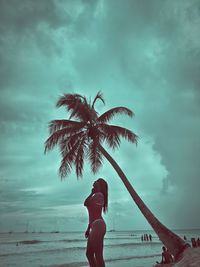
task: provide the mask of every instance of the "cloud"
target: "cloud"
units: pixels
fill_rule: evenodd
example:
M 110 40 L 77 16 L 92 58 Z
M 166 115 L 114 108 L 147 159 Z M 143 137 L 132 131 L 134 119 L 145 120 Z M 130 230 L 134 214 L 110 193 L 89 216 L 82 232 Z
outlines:
M 93 98 L 99 89 L 103 92 L 106 102 L 106 106 L 99 102 L 95 103 L 100 114 L 112 107 L 125 106 L 133 110 L 137 116 L 132 120 L 121 115 L 111 123 L 129 128 L 140 136 L 138 148 L 123 141 L 119 151 L 109 151 L 119 164 L 136 189 L 155 214 L 170 226 L 177 227 L 186 227 L 198 225 L 199 219 L 197 210 L 199 181 L 198 155 L 199 151 L 200 117 L 199 102 L 200 98 L 199 87 L 200 82 L 198 73 L 200 61 L 199 37 L 199 1 L 148 1 L 144 3 L 140 1 L 119 1 L 115 0 L 105 1 L 42 1 L 38 4 L 32 1 L 21 1 L 15 6 L 12 1 L 8 0 L 0 3 L 0 89 L 1 93 L 0 104 L 0 144 L 2 151 L 0 162 L 1 202 L 5 204 L 4 215 L 8 212 L 17 218 L 21 212 L 28 215 L 40 214 L 42 209 L 52 207 L 49 217 L 70 205 L 80 205 L 90 190 L 93 180 L 99 176 L 106 178 L 109 184 L 110 208 L 106 218 L 111 226 L 114 214 L 121 214 L 124 219 L 118 224 L 121 229 L 124 225 L 137 228 L 142 224 L 147 227 L 143 218 L 134 206 L 125 188 L 106 159 L 104 165 L 97 176 L 92 175 L 87 164 L 85 166 L 84 179 L 77 182 L 74 172 L 61 184 L 58 174 L 60 157 L 57 149 L 44 157 L 44 142 L 48 136 L 47 124 L 50 120 L 68 117 L 64 109 L 56 109 L 55 104 L 60 94 L 77 92 Z M 177 217 L 177 211 L 184 211 L 184 215 Z M 72 219 L 68 218 L 68 225 L 72 224 Z M 78 222 L 77 229 L 82 226 Z M 52 220 L 51 227 L 56 223 Z M 136 224 L 128 223 L 135 220 Z M 79 219 L 84 221 L 86 217 Z
M 67 26 L 70 22 L 70 16 L 65 8 L 65 13 L 60 7 L 60 6 L 55 4 L 55 1 L 50 0 L 50 1 L 46 0 L 42 1 L 39 5 L 37 3 L 30 0 L 25 1 L 21 1 L 15 6 L 11 0 L 6 1 L 2 0 L 1 3 L 1 11 L 0 15 L 1 19 L 1 31 L 6 32 L 9 30 L 15 32 L 16 34 L 20 34 L 23 32 L 35 30 L 43 23 L 47 24 L 51 28 L 58 28 L 62 26 Z

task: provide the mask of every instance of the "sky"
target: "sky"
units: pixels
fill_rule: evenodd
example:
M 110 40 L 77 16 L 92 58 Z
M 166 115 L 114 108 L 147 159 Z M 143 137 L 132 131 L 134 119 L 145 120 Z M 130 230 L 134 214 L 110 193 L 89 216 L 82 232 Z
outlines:
M 105 160 L 102 168 L 94 175 L 86 162 L 82 179 L 77 180 L 74 169 L 67 178 L 61 181 L 58 171 L 61 159 L 58 148 L 44 156 L 44 142 L 49 137 L 48 122 L 55 119 L 68 119 L 70 114 L 63 108 L 56 109 L 56 102 L 63 93 L 77 93 L 93 99 L 99 90 L 102 92 L 106 106 L 99 100 L 95 106 L 100 114 L 113 107 L 123 106 L 132 110 L 135 115 L 133 119 L 120 114 L 110 122 L 129 129 L 139 136 L 138 147 L 123 140 L 119 150 L 113 151 L 103 145 L 118 163 L 137 192 L 157 218 L 170 229 L 184 229 L 199 228 L 200 222 L 199 204 L 200 200 L 200 172 L 199 168 L 200 134 L 200 2 L 196 0 L 150 0 L 146 1 L 136 0 L 45 0 L 41 1 L 21 0 L 0 0 L 0 183 L 0 231 L 83 231 L 87 228 L 88 220 L 87 210 L 83 205 L 85 198 L 90 194 L 93 182 L 101 176 L 108 182 L 109 192 L 108 214 L 103 215 L 107 224 L 107 229 L 126 230 L 151 229 L 111 165 Z

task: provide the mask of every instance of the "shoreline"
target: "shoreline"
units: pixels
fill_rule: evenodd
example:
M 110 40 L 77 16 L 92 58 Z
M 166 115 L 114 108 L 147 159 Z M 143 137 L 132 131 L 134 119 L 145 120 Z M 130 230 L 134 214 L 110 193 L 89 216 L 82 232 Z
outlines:
M 65 233 L 59 232 L 61 233 L 23 233 L 1 234 L 1 262 L 2 266 L 27 266 L 32 267 L 36 266 L 55 267 L 65 267 L 78 266 L 83 267 L 88 266 L 86 255 L 86 240 L 82 234 L 82 232 Z M 153 242 L 141 242 L 141 232 L 129 232 L 125 231 L 121 232 L 117 231 L 118 232 L 108 232 L 105 240 L 104 259 L 107 267 L 128 267 L 132 266 L 151 267 L 155 266 L 163 267 L 160 265 L 156 265 L 156 261 L 160 262 L 161 258 L 162 244 L 156 236 L 153 236 Z M 170 265 L 165 265 L 163 266 L 186 267 L 192 266 L 195 267 L 200 266 L 200 247 L 195 248 L 186 248 L 179 260 Z M 186 236 L 189 243 L 191 245 L 190 239 L 194 237 L 195 239 L 200 236 L 200 231 L 193 232 L 193 230 L 186 232 L 177 232 L 181 236 Z

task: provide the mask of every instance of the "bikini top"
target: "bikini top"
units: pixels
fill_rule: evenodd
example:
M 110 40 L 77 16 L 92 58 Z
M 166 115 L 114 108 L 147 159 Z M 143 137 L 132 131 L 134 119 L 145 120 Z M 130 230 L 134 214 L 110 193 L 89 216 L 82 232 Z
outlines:
M 90 200 L 90 205 L 95 204 L 101 206 L 105 205 L 104 204 L 104 197 L 102 193 L 100 192 L 96 192 L 98 193 L 93 194 Z

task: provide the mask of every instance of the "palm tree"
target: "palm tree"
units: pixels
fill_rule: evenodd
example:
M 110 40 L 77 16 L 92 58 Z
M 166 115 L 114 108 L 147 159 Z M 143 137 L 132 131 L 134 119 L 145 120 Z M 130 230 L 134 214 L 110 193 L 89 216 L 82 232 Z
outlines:
M 140 210 L 159 237 L 162 242 L 177 259 L 188 245 L 178 236 L 163 225 L 153 214 L 144 203 L 132 186 L 119 166 L 103 147 L 102 144 L 105 141 L 110 148 L 114 149 L 120 147 L 120 138 L 122 137 L 129 141 L 129 142 L 137 144 L 138 137 L 131 131 L 125 128 L 108 124 L 108 121 L 118 114 L 124 114 L 130 117 L 134 115 L 132 111 L 125 107 L 117 107 L 109 110 L 99 116 L 94 107 L 96 101 L 99 99 L 105 104 L 102 94 L 99 91 L 92 103 L 83 96 L 78 94 L 65 94 L 59 98 L 56 107 L 64 106 L 71 114 L 68 120 L 54 120 L 49 123 L 50 136 L 45 143 L 45 153 L 53 149 L 57 145 L 59 146 L 62 158 L 61 164 L 59 170 L 62 179 L 68 175 L 71 171 L 73 166 L 75 166 L 77 178 L 82 176 L 84 161 L 85 156 L 90 161 L 92 172 L 96 173 L 102 165 L 102 160 L 103 156 L 109 161 L 120 177 L 131 196 Z M 75 120 L 71 120 L 71 118 L 75 118 Z

